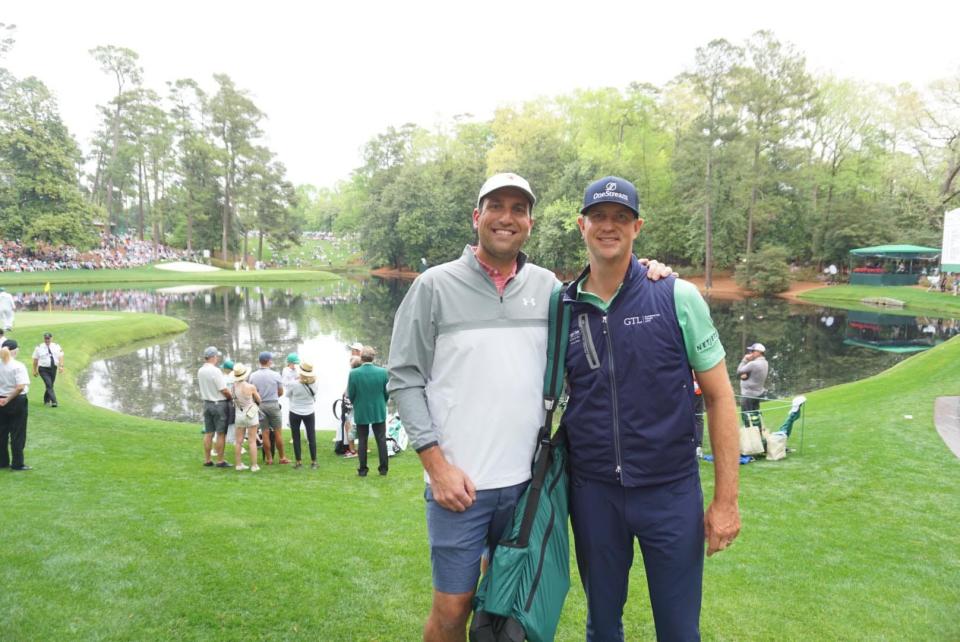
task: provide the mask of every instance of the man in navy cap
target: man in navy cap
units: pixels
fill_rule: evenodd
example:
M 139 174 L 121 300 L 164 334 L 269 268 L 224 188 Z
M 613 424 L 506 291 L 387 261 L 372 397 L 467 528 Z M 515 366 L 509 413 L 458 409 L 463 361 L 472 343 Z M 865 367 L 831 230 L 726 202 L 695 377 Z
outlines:
M 623 640 L 622 616 L 636 537 L 642 552 L 658 640 L 698 640 L 705 538 L 709 555 L 730 545 L 739 532 L 738 493 L 738 439 L 735 401 L 724 363 L 725 355 L 705 302 L 693 284 L 674 278 L 651 281 L 645 278 L 647 270 L 632 254 L 633 244 L 643 224 L 635 186 L 620 177 L 608 176 L 592 183 L 586 190 L 578 224 L 588 252 L 590 266 L 565 290 L 564 299 L 572 314 L 566 364 L 570 395 L 563 419 L 569 438 L 571 478 L 570 507 L 579 569 L 588 602 L 587 640 Z M 704 516 L 698 468 L 692 371 L 696 372 L 708 415 L 716 478 L 714 498 Z

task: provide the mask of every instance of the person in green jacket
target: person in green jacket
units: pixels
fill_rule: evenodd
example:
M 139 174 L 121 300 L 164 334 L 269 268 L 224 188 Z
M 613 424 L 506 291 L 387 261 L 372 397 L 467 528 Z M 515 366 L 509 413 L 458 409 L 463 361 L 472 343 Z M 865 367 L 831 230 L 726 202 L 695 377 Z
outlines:
M 364 346 L 361 352 L 361 365 L 349 373 L 347 395 L 353 405 L 354 421 L 357 429 L 359 458 L 358 476 L 367 477 L 367 445 L 369 432 L 372 428 L 377 445 L 379 458 L 379 475 L 386 475 L 388 471 L 388 458 L 385 433 L 388 394 L 386 388 L 388 377 L 386 369 L 373 364 L 376 351 L 370 346 Z

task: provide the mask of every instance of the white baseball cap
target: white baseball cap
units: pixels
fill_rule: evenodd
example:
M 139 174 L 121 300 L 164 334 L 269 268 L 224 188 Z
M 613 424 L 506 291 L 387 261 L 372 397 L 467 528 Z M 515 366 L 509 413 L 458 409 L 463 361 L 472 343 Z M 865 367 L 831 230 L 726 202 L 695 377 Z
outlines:
M 757 342 L 747 347 L 747 351 L 758 351 L 765 354 L 765 346 L 761 343 Z
M 507 187 L 513 187 L 520 190 L 526 194 L 530 200 L 532 209 L 536 202 L 536 198 L 529 185 L 528 181 L 516 174 L 510 173 L 499 173 L 488 178 L 481 188 L 479 194 L 477 201 L 477 208 L 480 208 L 480 203 L 485 196 L 499 189 Z

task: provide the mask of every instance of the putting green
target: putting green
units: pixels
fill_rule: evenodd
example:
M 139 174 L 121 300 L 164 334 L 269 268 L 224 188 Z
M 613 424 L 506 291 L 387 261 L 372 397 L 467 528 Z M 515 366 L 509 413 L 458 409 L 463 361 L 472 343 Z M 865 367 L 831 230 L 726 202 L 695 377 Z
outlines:
M 10 334 L 14 337 L 17 330 L 32 327 L 57 325 L 71 323 L 86 323 L 96 321 L 106 321 L 118 319 L 121 315 L 85 312 L 56 311 L 58 312 L 16 312 L 14 329 Z

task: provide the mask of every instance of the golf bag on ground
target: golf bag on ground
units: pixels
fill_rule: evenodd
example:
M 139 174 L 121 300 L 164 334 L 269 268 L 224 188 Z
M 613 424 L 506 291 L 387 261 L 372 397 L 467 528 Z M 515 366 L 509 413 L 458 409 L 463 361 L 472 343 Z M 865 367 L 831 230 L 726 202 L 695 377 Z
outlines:
M 346 453 L 347 449 L 346 443 L 349 441 L 349 437 L 346 433 L 346 423 L 350 412 L 352 412 L 352 405 L 349 399 L 345 395 L 333 402 L 332 411 L 334 416 L 340 423 L 335 435 L 334 442 L 334 453 L 337 455 L 342 455 Z
M 386 438 L 388 453 L 389 456 L 393 456 L 405 450 L 409 442 L 409 439 L 398 414 L 396 412 L 388 418 L 386 425 Z

